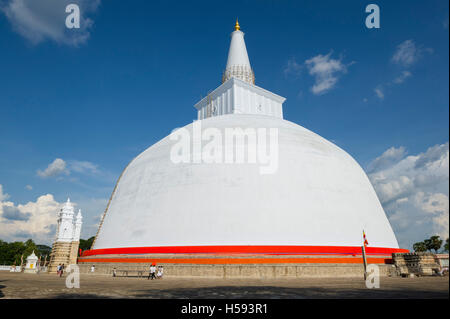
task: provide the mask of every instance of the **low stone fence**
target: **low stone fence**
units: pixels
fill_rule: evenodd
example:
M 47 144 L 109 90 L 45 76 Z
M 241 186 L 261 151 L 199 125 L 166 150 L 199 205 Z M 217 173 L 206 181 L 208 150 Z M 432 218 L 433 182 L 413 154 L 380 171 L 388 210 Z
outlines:
M 11 271 L 11 267 L 13 266 L 5 265 L 0 265 L 0 271 Z M 14 272 L 20 272 L 21 268 L 20 270 L 20 266 L 14 266 L 15 268 Z
M 439 271 L 441 267 L 437 262 L 435 254 L 427 252 L 421 253 L 393 253 L 392 255 L 394 264 L 396 267 L 398 275 L 403 276 L 412 274 L 420 276 L 430 276 Z
M 208 278 L 333 278 L 344 277 L 351 278 L 358 277 L 363 278 L 364 274 L 364 269 L 362 264 L 305 264 L 301 265 L 283 264 L 273 265 L 249 264 L 241 265 L 237 264 L 233 265 L 202 265 L 180 264 L 157 264 L 164 266 L 164 277 L 193 278 L 197 278 L 201 277 Z M 81 274 L 90 274 L 112 276 L 113 269 L 116 268 L 118 277 L 123 270 L 140 270 L 144 271 L 144 276 L 148 276 L 149 270 L 149 265 L 142 264 L 118 263 L 95 263 L 95 272 L 91 273 L 90 269 L 93 264 L 78 264 Z M 381 276 L 395 276 L 395 267 L 392 265 L 378 265 L 379 267 Z
M 441 268 L 445 268 L 443 267 L 449 268 L 449 254 L 437 254 L 436 256 L 436 260 L 438 264 L 439 264 Z

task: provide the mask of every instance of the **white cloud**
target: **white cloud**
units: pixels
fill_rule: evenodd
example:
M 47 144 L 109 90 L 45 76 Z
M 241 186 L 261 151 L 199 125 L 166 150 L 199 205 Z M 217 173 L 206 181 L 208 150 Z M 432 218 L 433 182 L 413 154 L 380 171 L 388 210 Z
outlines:
M 2 208 L 3 212 L 2 214 L 2 218 L 3 218 L 10 221 L 20 220 L 19 221 L 23 220 L 25 221 L 29 219 L 31 214 L 29 213 L 23 213 L 16 207 L 12 205 L 4 205 Z
M 331 52 L 325 56 L 320 54 L 305 61 L 305 63 L 309 71 L 309 74 L 315 77 L 315 83 L 311 90 L 314 94 L 318 95 L 323 94 L 330 90 L 335 86 L 338 81 L 339 74 L 346 73 L 347 71 L 347 66 L 342 63 L 341 59 L 337 60 L 331 58 Z
M 384 100 L 384 92 L 381 86 L 380 86 L 376 88 L 375 87 L 374 91 L 377 97 L 382 100 L 383 98 Z
M 448 156 L 449 147 L 448 143 L 445 144 L 432 146 L 424 153 L 419 157 L 415 164 L 415 167 L 418 168 L 423 167 L 427 165 L 437 164 L 438 165 L 445 165 L 445 160 L 447 161 L 446 165 L 447 165 L 448 168 Z M 445 153 L 447 154 L 447 159 L 443 158 L 444 163 L 441 163 L 442 158 L 442 154 L 446 154 Z
M 388 82 L 385 84 L 378 85 L 374 90 L 376 96 L 381 100 L 383 100 L 385 96 L 385 90 L 391 88 L 395 85 L 398 85 L 402 83 L 408 78 L 412 76 L 412 72 L 405 70 L 403 70 L 400 75 L 395 78 L 390 82 Z
M 6 201 L 0 201 L 0 229 L 1 239 L 8 241 L 25 240 L 31 238 L 36 242 L 50 245 L 54 239 L 57 214 L 61 204 L 55 201 L 51 194 L 47 194 L 39 197 L 35 202 L 29 202 L 24 205 L 16 205 L 12 202 Z
M 395 63 L 400 65 L 404 67 L 409 67 L 417 62 L 421 57 L 424 52 L 432 53 L 434 51 L 430 48 L 425 48 L 416 45 L 414 41 L 410 39 L 411 40 L 406 40 L 397 46 L 397 48 L 391 60 Z
M 409 66 L 411 65 L 417 61 L 419 57 L 419 53 L 413 40 L 406 40 L 397 46 L 397 49 L 394 54 L 391 60 L 395 63 L 400 64 L 404 66 Z
M 37 175 L 43 178 L 54 177 L 60 177 L 63 175 L 69 175 L 72 173 L 78 173 L 88 175 L 98 175 L 105 174 L 99 170 L 98 165 L 88 161 L 84 161 L 72 160 L 66 161 L 57 157 L 53 162 L 49 164 L 45 170 L 37 170 Z M 73 180 L 77 180 L 75 177 Z M 31 189 L 28 186 L 27 189 Z
M 30 185 L 26 185 L 25 187 L 27 190 L 31 190 L 34 188 Z
M 426 152 L 415 155 L 406 156 L 406 152 L 404 147 L 397 148 L 393 147 L 389 149 L 370 163 L 368 167 L 369 177 L 387 214 L 397 236 L 399 242 L 402 247 L 411 248 L 412 244 L 436 234 L 448 239 L 449 233 L 449 146 L 448 141 L 446 144 L 438 145 L 429 148 Z
M 70 173 L 69 171 L 66 167 L 67 165 L 65 161 L 59 158 L 56 158 L 53 162 L 49 164 L 47 168 L 43 171 L 39 170 L 37 170 L 37 175 L 43 178 L 54 177 L 64 174 L 65 175 L 69 175 Z
M 55 237 L 56 226 L 57 222 L 57 214 L 64 203 L 60 203 L 55 200 L 52 194 L 47 194 L 38 197 L 35 202 L 31 201 L 23 205 L 14 203 L 10 201 L 6 201 L 6 195 L 0 202 L 0 239 L 8 241 L 22 241 L 31 238 L 37 243 L 51 245 Z M 88 238 L 96 234 L 100 220 L 108 202 L 108 198 L 81 198 L 76 202 L 71 201 L 75 208 L 75 212 L 81 207 L 83 216 L 82 234 L 82 238 Z M 0 186 L 0 194 L 3 194 L 1 184 Z
M 389 89 L 396 85 L 403 83 L 408 78 L 412 76 L 411 72 L 407 70 L 421 58 L 425 52 L 428 53 L 432 53 L 433 49 L 429 48 L 425 48 L 422 46 L 417 46 L 413 40 L 406 40 L 399 44 L 393 55 L 391 59 L 392 62 L 401 66 L 405 70 L 402 70 L 400 74 L 391 81 L 378 85 L 374 90 L 377 97 L 381 100 L 383 100 L 385 95 L 385 89 Z
M 396 163 L 404 157 L 406 153 L 406 151 L 404 147 L 394 148 L 396 147 L 392 147 L 387 150 L 380 156 L 373 160 L 369 166 L 368 169 L 369 172 L 379 171 L 380 170 L 388 167 L 391 166 Z
M 389 89 L 396 85 L 403 83 L 408 78 L 412 76 L 411 72 L 407 70 L 413 65 L 422 57 L 424 53 L 433 53 L 433 49 L 429 48 L 425 48 L 422 46 L 417 46 L 414 41 L 410 39 L 405 41 L 398 45 L 391 59 L 392 62 L 401 66 L 405 70 L 402 70 L 400 74 L 391 81 L 378 85 L 374 90 L 377 97 L 381 100 L 383 100 L 385 95 L 385 89 Z
M 9 198 L 10 197 L 9 194 L 5 193 L 3 193 L 3 187 L 1 183 L 0 186 L 0 202 Z
M 300 74 L 302 69 L 302 65 L 297 63 L 296 59 L 294 58 L 290 58 L 292 59 L 289 59 L 286 66 L 283 71 L 286 77 L 287 76 L 291 74 L 295 76 L 301 75 Z
M 400 84 L 404 82 L 408 77 L 412 76 L 412 73 L 408 71 L 403 71 L 398 77 L 393 80 L 393 83 L 398 84 Z
M 98 167 L 99 166 L 91 162 L 86 161 L 82 161 L 72 160 L 74 161 L 70 161 L 70 170 L 75 172 L 82 173 L 90 173 L 95 174 L 99 172 Z
M 0 12 L 4 13 L 15 31 L 34 44 L 38 44 L 46 40 L 51 40 L 61 44 L 77 46 L 86 42 L 90 35 L 90 31 L 93 25 L 93 20 L 87 16 L 96 11 L 100 3 L 100 0 L 7 0 L 4 4 L 0 6 Z M 65 11 L 66 6 L 71 3 L 77 4 L 80 8 L 80 29 L 67 29 L 65 25 L 65 20 L 68 14 Z

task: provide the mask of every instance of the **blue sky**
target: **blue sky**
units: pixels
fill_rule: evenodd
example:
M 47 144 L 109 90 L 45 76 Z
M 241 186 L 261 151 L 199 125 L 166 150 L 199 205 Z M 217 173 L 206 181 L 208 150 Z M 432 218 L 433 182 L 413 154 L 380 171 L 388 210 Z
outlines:
M 38 227 L 51 219 L 51 210 L 70 196 L 86 214 L 82 237 L 94 236 L 97 223 L 121 171 L 134 157 L 177 127 L 190 123 L 197 116 L 193 106 L 200 98 L 219 85 L 226 61 L 231 31 L 238 16 L 258 85 L 287 98 L 284 104 L 284 117 L 311 130 L 332 141 L 350 153 L 368 173 L 401 244 L 407 248 L 414 242 L 436 233 L 448 237 L 448 194 L 449 84 L 448 1 L 178 1 L 110 1 L 0 0 L 0 205 L 3 209 L 0 221 L 0 239 L 23 240 L 30 236 L 48 244 L 52 237 Z M 64 28 L 65 3 L 78 3 L 83 17 L 80 30 L 73 31 Z M 370 3 L 378 3 L 381 13 L 381 29 L 365 28 L 365 7 Z M 425 184 L 420 182 L 425 176 L 430 177 Z

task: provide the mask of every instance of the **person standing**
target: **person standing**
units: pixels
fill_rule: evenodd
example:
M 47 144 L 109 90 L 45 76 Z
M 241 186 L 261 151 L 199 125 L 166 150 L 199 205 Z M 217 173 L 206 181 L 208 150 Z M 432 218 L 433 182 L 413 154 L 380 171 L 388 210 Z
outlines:
M 160 270 L 161 266 L 158 266 L 157 268 L 156 279 L 160 279 L 161 274 Z
M 149 268 L 149 274 L 147 279 L 149 280 L 151 277 L 152 267 L 152 263 Z
M 60 276 L 61 278 L 64 272 L 64 266 L 65 268 L 64 264 L 62 264 L 60 270 Z
M 163 266 L 158 266 L 158 269 L 156 277 L 158 279 L 162 279 L 163 275 Z
M 61 269 L 61 265 L 60 263 L 57 267 L 57 275 L 60 276 Z
M 94 273 L 95 271 L 95 265 L 92 265 L 91 268 L 91 273 Z
M 151 279 L 152 280 L 156 278 L 155 274 L 156 272 L 156 268 L 155 264 L 153 264 L 150 266 L 150 270 L 148 279 Z

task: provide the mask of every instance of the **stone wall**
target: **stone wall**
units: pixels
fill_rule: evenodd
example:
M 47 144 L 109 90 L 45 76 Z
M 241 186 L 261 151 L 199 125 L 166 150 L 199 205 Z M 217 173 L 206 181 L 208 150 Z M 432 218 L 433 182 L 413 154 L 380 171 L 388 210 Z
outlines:
M 57 270 L 57 266 L 60 264 L 68 265 L 69 263 L 69 259 L 71 247 L 71 243 L 69 242 L 55 242 L 52 247 L 52 251 L 50 255 L 50 258 L 48 270 L 49 273 L 56 273 Z
M 397 274 L 403 276 L 412 274 L 420 276 L 433 275 L 433 269 L 441 269 L 435 258 L 435 255 L 432 253 L 425 252 L 423 253 L 392 253 L 393 260 L 397 270 Z
M 66 268 L 71 264 L 76 264 L 77 261 L 79 242 L 55 242 L 52 247 L 52 251 L 50 255 L 50 259 L 48 269 L 48 273 L 56 273 L 58 264 L 64 264 Z
M 72 243 L 71 241 L 71 246 L 69 258 L 69 264 L 76 264 L 77 262 L 78 253 L 79 245 L 79 241 L 73 241 Z
M 363 278 L 364 274 L 364 270 L 363 265 L 357 264 L 291 264 L 265 265 L 258 264 L 232 265 L 205 265 L 183 264 L 161 264 L 164 268 L 164 277 L 183 277 L 190 278 L 194 277 L 213 278 L 312 278 L 359 277 Z M 140 263 L 82 263 L 77 265 L 80 267 L 80 273 L 90 273 L 91 266 L 95 264 L 95 274 L 99 274 L 111 276 L 114 267 L 118 276 L 122 276 L 121 270 L 139 270 L 144 271 L 144 276 L 148 276 L 149 265 Z M 395 267 L 392 265 L 378 265 L 380 268 L 380 276 L 390 276 L 395 275 Z M 129 273 L 129 275 L 137 276 L 137 273 Z

